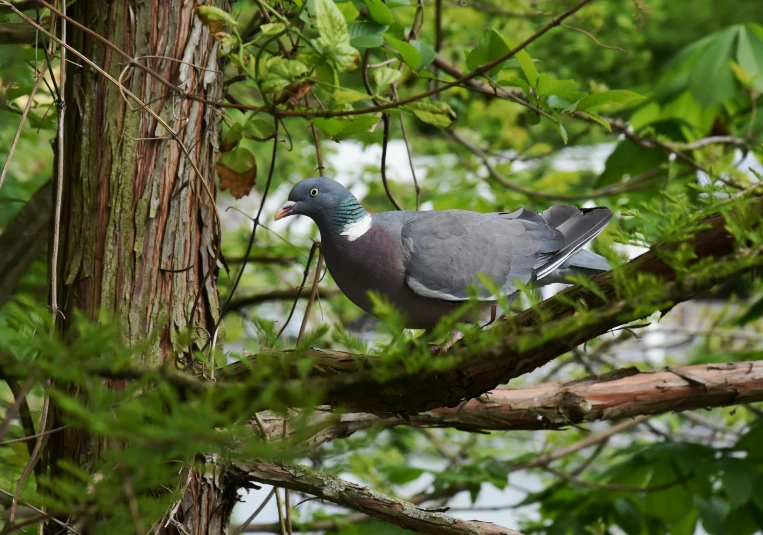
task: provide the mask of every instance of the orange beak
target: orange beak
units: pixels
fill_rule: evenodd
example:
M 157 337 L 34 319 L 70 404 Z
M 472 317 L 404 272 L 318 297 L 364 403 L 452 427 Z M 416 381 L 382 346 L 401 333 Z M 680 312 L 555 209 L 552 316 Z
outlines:
M 292 212 L 294 208 L 297 203 L 293 201 L 287 201 L 275 214 L 274 220 L 279 220 L 287 216 Z

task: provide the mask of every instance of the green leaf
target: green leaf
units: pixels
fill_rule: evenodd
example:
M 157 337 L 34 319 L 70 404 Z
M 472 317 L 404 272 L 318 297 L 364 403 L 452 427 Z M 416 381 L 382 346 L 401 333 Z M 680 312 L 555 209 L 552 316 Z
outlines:
M 503 86 L 517 87 L 521 88 L 526 95 L 531 95 L 529 84 L 523 79 L 516 77 L 512 77 L 508 78 L 504 77 L 498 77 L 498 83 Z
M 604 170 L 597 180 L 594 187 L 599 188 L 619 182 L 626 176 L 632 177 L 654 168 L 667 162 L 666 156 L 660 151 L 651 150 L 640 146 L 627 139 L 619 143 L 611 155 L 607 159 Z
M 434 102 L 420 101 L 409 104 L 405 108 L 413 112 L 415 116 L 425 123 L 444 128 L 449 127 L 452 123 L 456 116 L 450 106 L 443 102 Z
M 341 131 L 339 134 L 335 135 L 333 139 L 338 141 L 362 134 L 367 134 L 371 128 L 381 120 L 376 114 L 367 114 L 369 115 L 354 116 Z
M 240 123 L 236 122 L 228 129 L 222 137 L 220 144 L 220 151 L 225 152 L 229 151 L 236 147 L 242 136 L 242 131 L 243 127 Z
M 366 100 L 371 97 L 367 94 L 363 93 L 353 90 L 337 90 L 332 93 L 332 99 L 335 105 L 341 106 L 345 104 L 357 102 L 362 100 Z
M 313 124 L 323 132 L 328 138 L 333 138 L 344 130 L 349 124 L 349 122 L 333 118 L 313 118 Z
M 408 465 L 394 465 L 390 466 L 384 466 L 381 470 L 387 477 L 390 483 L 397 485 L 403 485 L 415 481 L 424 473 L 423 469 L 412 467 Z
M 382 25 L 389 25 L 394 21 L 394 17 L 390 9 L 380 0 L 364 0 L 369 12 L 369 14 L 373 20 Z
M 434 50 L 431 45 L 423 41 L 417 40 L 413 40 L 409 42 L 417 49 L 420 55 L 421 60 L 417 68 L 417 70 L 423 69 L 429 66 L 434 60 L 436 55 Z
M 421 63 L 421 56 L 417 48 L 411 44 L 397 39 L 388 33 L 384 33 L 384 37 L 390 47 L 394 50 L 399 53 L 402 59 L 411 69 L 416 70 Z
M 749 86 L 763 92 L 763 39 L 754 30 L 752 25 L 741 27 L 739 31 L 736 54 L 737 62 L 731 62 L 732 70 L 736 64 L 738 68 L 749 75 Z
M 566 130 L 561 121 L 559 114 L 555 112 L 553 115 L 557 121 L 554 125 L 562 138 L 565 145 L 567 145 L 568 141 L 568 135 Z
M 699 497 L 695 497 L 696 503 L 700 513 L 700 517 L 704 528 L 710 535 L 726 535 L 724 527 L 725 520 L 730 510 L 729 504 L 718 497 L 714 496 L 706 500 Z
M 604 127 L 608 132 L 612 132 L 610 124 L 601 117 L 593 113 L 587 112 L 581 112 L 583 113 Z
M 713 39 L 704 48 L 691 69 L 688 81 L 689 90 L 701 105 L 708 107 L 713 105 L 722 103 L 732 98 L 736 92 L 734 76 L 730 66 L 732 48 L 737 34 L 737 27 L 731 27 L 712 35 Z
M 722 467 L 723 472 L 721 478 L 723 489 L 727 496 L 731 507 L 735 509 L 740 507 L 749 501 L 752 495 L 753 479 L 755 472 L 749 468 L 741 461 L 737 459 L 728 459 L 723 462 Z
M 219 22 L 225 22 L 233 27 L 237 26 L 237 21 L 233 16 L 224 10 L 213 6 L 196 5 L 196 12 L 200 19 L 207 25 Z
M 360 55 L 357 49 L 351 46 L 348 27 L 343 14 L 332 0 L 314 0 L 316 23 L 320 37 L 315 43 L 316 47 L 321 53 L 329 64 L 333 66 L 338 72 L 346 72 L 356 69 L 360 61 Z
M 280 93 L 298 77 L 305 73 L 307 69 L 306 65 L 300 61 L 287 59 L 280 56 L 274 56 L 266 63 L 266 72 L 260 77 L 259 82 L 260 89 L 264 94 L 273 93 Z
M 763 317 L 763 297 L 748 307 L 744 314 L 743 314 L 733 322 L 737 325 L 745 325 L 762 317 Z
M 568 93 L 577 91 L 578 85 L 574 80 L 558 80 L 545 73 L 538 75 L 536 91 L 540 97 L 545 97 L 549 95 L 554 95 L 562 97 L 566 96 Z
M 278 22 L 274 23 L 269 23 L 261 25 L 260 29 L 264 35 L 275 35 L 280 33 L 285 30 L 285 24 Z
M 470 70 L 474 70 L 483 65 L 493 61 L 498 58 L 506 54 L 511 50 L 506 40 L 500 33 L 493 29 L 485 30 L 479 45 L 469 53 L 466 60 L 467 66 Z M 490 69 L 486 74 L 490 77 L 494 77 L 501 69 L 503 65 L 498 65 Z
M 348 30 L 351 40 L 351 45 L 355 47 L 364 48 L 373 48 L 382 46 L 384 41 L 383 34 L 388 28 L 388 26 L 378 24 L 374 22 L 360 21 L 354 22 L 348 25 Z
M 251 119 L 243 125 L 243 136 L 253 140 L 270 138 L 274 133 L 274 125 L 267 121 L 262 119 Z
M 577 110 L 584 111 L 591 111 L 605 105 L 615 104 L 622 105 L 637 100 L 643 99 L 644 97 L 634 92 L 626 90 L 611 90 L 592 94 L 586 97 L 577 104 Z
M 377 88 L 377 94 L 384 95 L 392 84 L 396 83 L 402 76 L 401 72 L 395 69 L 384 66 L 373 69 L 373 78 Z
M 538 78 L 538 72 L 532 59 L 525 50 L 521 50 L 514 55 L 518 61 L 523 72 L 531 87 L 535 88 Z
M 347 2 L 338 3 L 337 7 L 343 15 L 345 19 L 345 21 L 349 23 L 357 19 L 360 13 L 353 3 L 349 1 Z

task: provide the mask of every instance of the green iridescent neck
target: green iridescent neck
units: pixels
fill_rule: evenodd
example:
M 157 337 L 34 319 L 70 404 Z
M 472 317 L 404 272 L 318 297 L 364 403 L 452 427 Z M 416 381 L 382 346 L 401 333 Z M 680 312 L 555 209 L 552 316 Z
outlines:
M 364 218 L 368 213 L 351 194 L 349 196 L 342 200 L 334 213 L 332 220 L 334 229 L 337 234 L 341 233 L 348 224 L 354 223 Z

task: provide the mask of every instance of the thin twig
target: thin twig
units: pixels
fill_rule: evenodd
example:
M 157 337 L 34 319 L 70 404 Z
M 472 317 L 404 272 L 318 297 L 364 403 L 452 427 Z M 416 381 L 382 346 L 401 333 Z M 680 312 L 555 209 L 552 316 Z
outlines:
M 602 43 L 594 36 L 590 33 L 580 28 L 561 23 L 560 26 L 567 29 L 580 33 L 588 37 L 597 45 L 602 48 L 606 49 L 615 50 L 624 53 L 627 51 L 620 47 L 608 45 Z
M 303 274 L 303 278 L 296 295 L 289 314 L 286 320 L 276 336 L 276 339 L 280 338 L 290 322 L 292 318 L 302 291 L 304 288 L 309 273 L 310 265 L 316 249 L 318 246 L 318 242 L 314 242 L 310 250 Z
M 254 519 L 259 515 L 272 498 L 276 491 L 276 487 L 273 487 L 270 492 L 255 511 L 254 511 L 250 517 L 246 520 L 232 532 L 232 535 L 239 535 L 245 531 L 249 526 Z
M 0 187 L 1 189 L 3 184 L 11 163 L 18 142 L 25 123 L 26 118 L 31 108 L 40 83 L 44 77 L 45 71 L 41 70 L 33 86 L 21 116 L 17 130 L 9 150 L 7 158 L 1 173 L 0 174 Z
M 308 300 L 297 340 L 297 345 L 299 346 L 303 340 L 310 312 L 313 304 L 318 294 L 318 286 L 323 266 L 323 253 L 322 246 L 316 242 L 316 245 L 319 251 L 318 256 L 314 280 L 309 300 Z

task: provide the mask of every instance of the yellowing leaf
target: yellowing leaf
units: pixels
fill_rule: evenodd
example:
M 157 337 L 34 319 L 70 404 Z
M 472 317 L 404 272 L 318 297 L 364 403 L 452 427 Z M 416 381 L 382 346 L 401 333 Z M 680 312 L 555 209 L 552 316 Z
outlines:
M 327 62 L 340 72 L 352 71 L 359 65 L 360 57 L 359 51 L 350 45 L 350 38 L 346 21 L 343 14 L 332 0 L 315 0 L 316 22 L 320 36 L 314 43 Z
M 260 29 L 264 35 L 275 35 L 280 33 L 285 30 L 285 24 L 278 22 L 274 23 L 269 23 L 261 25 Z
M 446 103 L 440 102 L 433 102 L 419 101 L 408 105 L 406 108 L 413 112 L 420 120 L 426 123 L 443 128 L 447 128 L 452 124 L 456 117 L 455 112 Z
M 195 9 L 198 17 L 213 31 L 219 31 L 223 28 L 221 23 L 226 23 L 233 27 L 237 26 L 237 21 L 227 12 L 219 8 L 212 6 L 197 5 Z
M 374 81 L 377 87 L 377 93 L 381 95 L 385 94 L 391 85 L 398 81 L 402 76 L 401 72 L 395 69 L 384 66 L 374 69 L 373 74 Z
M 285 59 L 280 56 L 275 56 L 268 61 L 266 65 L 266 71 L 260 78 L 259 82 L 260 90 L 264 93 L 279 93 L 294 81 L 294 79 L 303 74 L 308 69 L 302 61 Z
M 331 94 L 335 105 L 342 105 L 368 99 L 371 97 L 367 94 L 366 94 L 353 90 L 338 90 Z

